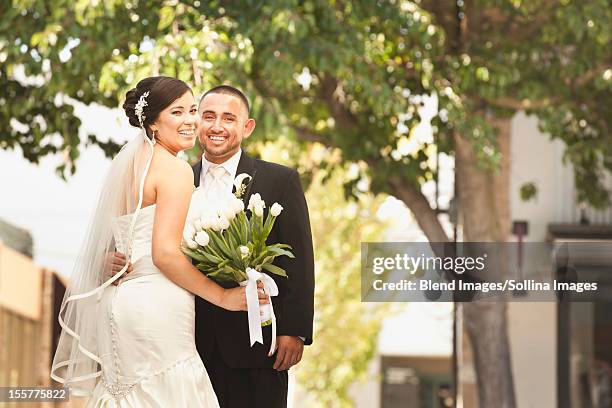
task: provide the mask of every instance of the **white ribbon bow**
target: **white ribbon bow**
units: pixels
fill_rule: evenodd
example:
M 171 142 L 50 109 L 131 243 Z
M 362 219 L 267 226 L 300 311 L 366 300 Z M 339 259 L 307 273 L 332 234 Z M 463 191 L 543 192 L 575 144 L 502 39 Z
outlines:
M 279 292 L 275 281 L 268 275 L 257 271 L 251 268 L 247 268 L 246 271 L 248 278 L 246 288 L 246 292 L 248 315 L 250 342 L 251 347 L 257 342 L 264 345 L 261 325 L 261 321 L 259 299 L 257 291 L 257 281 L 262 280 L 264 287 L 264 292 L 270 296 L 277 296 Z M 274 354 L 276 343 L 276 320 L 271 299 L 270 303 L 264 306 L 269 307 L 270 313 L 270 318 L 272 322 L 272 332 L 271 345 L 269 355 Z

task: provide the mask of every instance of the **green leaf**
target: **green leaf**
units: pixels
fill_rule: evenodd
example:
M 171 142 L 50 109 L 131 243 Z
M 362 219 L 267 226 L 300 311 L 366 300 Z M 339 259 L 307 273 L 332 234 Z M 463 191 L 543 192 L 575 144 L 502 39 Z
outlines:
M 263 267 L 262 268 L 272 273 L 280 276 L 287 277 L 285 270 L 275 265 L 271 264 L 265 264 L 261 266 Z
M 265 256 L 261 261 L 256 264 L 257 267 L 260 267 L 266 264 L 272 264 L 273 260 L 274 262 L 275 256 L 273 255 L 269 256 Z
M 196 268 L 206 273 L 214 271 L 218 269 L 216 265 L 211 265 L 213 264 L 203 262 L 199 262 L 201 263 L 196 264 Z
M 276 247 L 268 246 L 267 251 L 272 253 L 276 256 L 287 256 L 292 259 L 295 258 L 294 254 L 290 251 Z
M 224 269 L 222 270 L 218 270 L 214 272 L 207 274 L 208 277 L 216 281 L 217 282 L 235 282 L 235 279 L 233 275 L 229 274 Z
M 274 224 L 276 217 L 272 216 L 269 210 L 267 216 L 265 223 L 263 227 L 262 240 L 264 240 L 265 241 L 268 237 L 274 225 Z
M 241 271 L 231 267 L 232 266 L 226 266 L 225 265 L 224 270 L 232 276 L 234 282 L 238 283 L 248 279 L 246 272 Z
M 191 258 L 197 261 L 207 261 L 206 257 L 202 254 L 189 248 L 185 247 L 182 248 L 183 252 L 184 253 L 190 257 Z
M 169 27 L 175 19 L 175 11 L 174 7 L 170 7 L 166 6 L 167 7 L 162 7 L 159 11 L 159 21 L 157 29 L 160 31 L 162 31 Z
M 209 234 L 209 235 L 211 243 L 217 248 L 218 248 L 222 255 L 227 258 L 231 258 L 232 256 L 231 250 L 229 249 L 223 240 L 219 232 L 213 231 Z

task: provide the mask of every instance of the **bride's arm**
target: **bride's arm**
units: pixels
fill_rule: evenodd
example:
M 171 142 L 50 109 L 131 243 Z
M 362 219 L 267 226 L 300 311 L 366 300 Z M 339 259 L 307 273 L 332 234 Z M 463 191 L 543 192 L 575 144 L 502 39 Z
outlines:
M 156 190 L 156 204 L 152 243 L 152 253 L 153 263 L 171 280 L 177 285 L 214 304 L 229 310 L 247 310 L 246 298 L 244 288 L 224 289 L 196 269 L 180 249 L 184 226 L 193 190 L 193 173 L 188 163 L 177 160 L 169 160 L 164 163 L 164 170 L 156 172 L 155 186 Z

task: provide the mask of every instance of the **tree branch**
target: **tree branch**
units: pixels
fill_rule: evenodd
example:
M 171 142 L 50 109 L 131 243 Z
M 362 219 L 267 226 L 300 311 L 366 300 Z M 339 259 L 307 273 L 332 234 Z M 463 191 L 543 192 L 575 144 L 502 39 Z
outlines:
M 328 140 L 324 139 L 321 135 L 317 134 L 306 128 L 294 125 L 292 127 L 296 133 L 299 139 L 304 141 L 320 143 L 328 147 L 332 147 Z
M 611 69 L 612 67 L 610 63 L 606 62 L 598 65 L 587 71 L 573 81 L 572 86 L 573 88 L 580 87 L 585 85 L 596 77 L 601 74 L 607 69 Z
M 549 98 L 538 100 L 533 101 L 529 99 L 525 99 L 521 100 L 509 97 L 502 97 L 494 99 L 489 99 L 479 98 L 480 100 L 489 105 L 497 107 L 518 110 L 540 109 L 549 106 L 560 99 L 558 98 Z
M 413 214 L 417 223 L 427 238 L 431 242 L 449 242 L 450 240 L 442 226 L 435 210 L 430 206 L 429 202 L 418 186 L 394 176 L 389 179 L 390 193 L 401 201 L 403 201 Z M 329 147 L 338 147 L 330 145 L 330 142 L 319 135 L 305 128 L 296 126 L 292 126 L 299 138 L 306 141 L 313 142 L 317 142 Z M 372 158 L 365 159 L 373 173 L 379 165 L 378 161 Z
M 478 98 L 487 104 L 498 107 L 516 110 L 541 109 L 549 106 L 557 102 L 562 98 L 558 97 L 554 97 L 537 100 L 524 99 L 522 100 L 510 97 L 502 97 L 494 99 L 490 99 Z M 574 79 L 568 79 L 564 82 L 573 89 L 579 88 L 586 85 L 592 80 L 603 73 L 605 70 L 610 68 L 610 64 L 606 63 L 603 63 L 587 71 L 580 76 Z
M 320 98 L 327 104 L 334 119 L 341 128 L 347 130 L 355 128 L 357 121 L 353 115 L 339 99 L 337 94 L 338 86 L 338 82 L 335 77 L 328 75 L 324 75 L 321 79 L 321 86 L 319 94 Z
M 401 180 L 395 176 L 389 177 L 389 184 L 391 188 L 391 193 L 397 198 L 404 202 L 413 214 L 420 228 L 430 242 L 449 242 L 450 240 L 443 228 L 441 223 L 435 210 L 431 208 L 428 200 L 415 184 Z

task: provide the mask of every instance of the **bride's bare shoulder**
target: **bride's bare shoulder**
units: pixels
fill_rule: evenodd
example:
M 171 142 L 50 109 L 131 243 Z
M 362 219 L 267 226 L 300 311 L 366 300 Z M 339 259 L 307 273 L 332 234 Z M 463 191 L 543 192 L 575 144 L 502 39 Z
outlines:
M 193 184 L 193 171 L 189 163 L 177 157 L 170 154 L 164 154 L 165 152 L 158 154 L 155 161 L 155 172 L 158 177 L 166 180 L 170 179 L 176 182 L 180 180 Z

